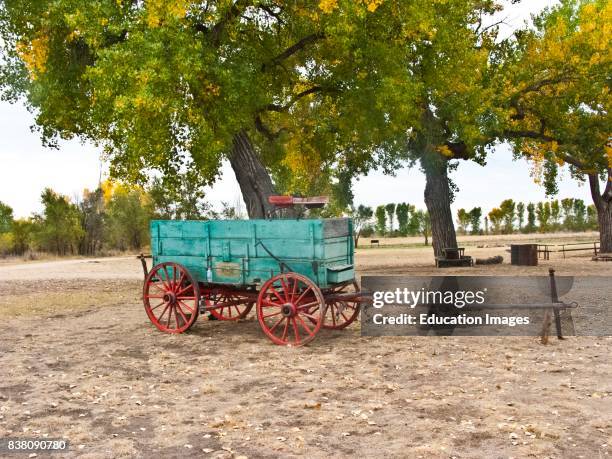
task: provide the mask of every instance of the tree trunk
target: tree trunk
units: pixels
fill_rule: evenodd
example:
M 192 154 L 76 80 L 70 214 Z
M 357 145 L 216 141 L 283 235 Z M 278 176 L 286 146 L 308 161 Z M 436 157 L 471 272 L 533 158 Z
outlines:
M 231 166 L 237 178 L 247 210 L 249 218 L 254 219 L 260 219 L 267 218 L 269 211 L 273 209 L 272 205 L 268 203 L 268 197 L 275 194 L 275 188 L 268 172 L 262 163 L 249 138 L 247 133 L 243 130 L 236 134 L 233 139 L 233 147 L 229 158 Z
M 434 153 L 430 153 L 428 158 L 425 157 L 421 159 L 421 164 L 426 176 L 426 183 L 424 195 L 425 203 L 429 213 L 431 224 L 432 243 L 435 256 L 441 256 L 443 248 L 457 248 L 457 240 L 451 208 L 451 197 L 449 183 L 447 173 L 447 162 L 445 159 L 433 157 Z
M 593 173 L 588 175 L 591 193 L 594 204 L 597 210 L 599 231 L 600 235 L 600 253 L 612 253 L 612 168 L 608 168 L 607 181 L 604 193 L 600 195 L 600 190 L 599 177 Z

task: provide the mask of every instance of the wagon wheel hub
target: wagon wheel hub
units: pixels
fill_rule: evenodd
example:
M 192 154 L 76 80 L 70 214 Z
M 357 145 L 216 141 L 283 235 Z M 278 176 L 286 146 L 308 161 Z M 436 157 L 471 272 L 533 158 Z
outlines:
M 167 303 L 171 304 L 175 304 L 176 302 L 176 295 L 172 292 L 166 292 L 163 297 L 163 300 Z
M 281 306 L 281 312 L 284 317 L 292 317 L 296 315 L 297 311 L 297 307 L 292 303 L 287 303 Z

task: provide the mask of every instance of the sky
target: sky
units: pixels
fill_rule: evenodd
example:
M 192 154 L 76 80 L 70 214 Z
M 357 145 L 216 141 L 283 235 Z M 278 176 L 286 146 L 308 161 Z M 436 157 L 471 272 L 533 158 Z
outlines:
M 23 105 L 0 102 L 0 200 L 13 208 L 15 217 L 26 217 L 41 210 L 40 195 L 44 187 L 50 187 L 58 192 L 71 197 L 81 195 L 84 188 L 93 189 L 98 185 L 100 174 L 104 177 L 108 168 L 100 160 L 100 150 L 92 145 L 82 143 L 77 140 L 62 142 L 58 150 L 43 147 L 38 134 L 30 129 L 34 122 L 34 118 Z M 533 202 L 545 199 L 544 189 L 535 184 L 529 174 L 529 165 L 525 160 L 513 161 L 508 145 L 500 145 L 488 159 L 487 167 L 482 167 L 470 162 L 463 162 L 451 176 L 459 188 L 452 210 L 481 206 L 486 213 L 505 199 L 511 198 L 516 201 Z M 388 176 L 376 170 L 354 182 L 355 204 L 374 206 L 391 202 L 407 202 L 423 208 L 423 194 L 425 178 L 418 168 L 402 168 L 393 176 Z M 504 19 L 507 25 L 503 26 L 502 33 L 508 34 L 529 18 L 530 14 L 557 2 L 544 0 L 523 0 L 523 4 L 509 5 L 499 19 Z M 240 190 L 230 167 L 227 163 L 223 165 L 221 179 L 208 192 L 208 198 L 217 209 L 222 201 L 233 203 L 240 199 Z M 589 204 L 590 199 L 587 185 L 582 187 L 569 177 L 568 171 L 564 171 L 559 187 L 559 198 L 571 197 L 584 199 Z

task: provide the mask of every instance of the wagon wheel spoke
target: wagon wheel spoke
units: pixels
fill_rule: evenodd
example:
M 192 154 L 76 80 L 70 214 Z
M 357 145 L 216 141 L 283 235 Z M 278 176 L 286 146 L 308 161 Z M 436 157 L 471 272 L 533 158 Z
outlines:
M 163 268 L 165 275 L 165 281 L 162 277 L 162 283 L 163 281 L 167 290 L 172 290 L 170 282 L 170 278 L 169 274 L 167 270 L 167 266 L 165 265 L 164 264 Z
M 285 302 L 280 296 L 277 290 L 273 287 L 271 290 L 271 294 L 272 292 L 278 299 L 281 303 L 281 304 Z
M 293 286 L 291 294 L 291 301 L 293 301 L 297 293 L 298 286 L 299 282 L 297 279 L 294 279 L 293 284 Z
M 336 323 L 336 314 L 334 310 L 335 309 L 335 304 L 333 303 L 329 306 L 331 306 L 331 310 L 332 326 L 335 328 L 337 324 Z
M 312 287 L 311 286 L 307 286 L 309 287 L 303 292 L 302 293 L 299 298 L 295 301 L 295 303 L 299 304 L 305 295 L 310 291 L 312 291 Z
M 298 310 L 307 310 L 314 306 L 318 305 L 319 303 L 318 301 L 314 301 L 306 304 L 301 304 L 298 306 Z
M 284 278 L 281 277 L 280 280 L 281 287 L 285 297 L 284 301 L 287 302 L 289 301 L 289 289 L 284 279 Z
M 289 319 L 287 319 L 285 325 L 281 339 L 282 340 L 284 341 L 287 337 L 289 325 Z
M 151 309 L 152 311 L 156 309 L 165 304 L 168 304 L 164 301 L 163 301 L 157 305 L 152 307 Z
M 279 312 L 271 313 L 273 314 L 264 315 L 263 318 L 267 318 L 277 316 L 283 313 L 280 310 Z
M 262 306 L 265 307 L 277 307 L 281 306 L 281 304 L 273 302 L 269 300 L 265 299 L 263 299 L 262 302 L 263 303 Z
M 163 317 L 170 306 L 170 305 L 166 303 L 166 306 L 159 317 L 156 319 L 161 322 L 162 317 Z
M 358 300 L 354 299 L 349 299 L 345 300 L 339 299 L 335 299 L 327 302 L 327 310 L 325 314 L 325 321 L 323 325 L 324 328 L 333 329 L 342 329 L 346 327 L 356 320 L 360 311 L 360 305 Z M 333 294 L 352 293 L 358 293 L 360 290 L 356 282 L 352 282 L 333 289 Z
M 296 316 L 302 326 L 306 331 L 309 335 L 313 336 L 314 334 L 310 328 L 307 325 L 300 315 L 299 314 Z
M 170 304 L 169 311 L 166 324 L 166 328 L 170 329 L 170 322 L 172 315 L 173 308 Z
M 274 331 L 279 324 L 283 322 L 283 321 L 287 319 L 284 316 L 280 318 L 270 329 L 271 332 L 275 332 Z
M 253 304 L 248 297 L 236 294 L 231 292 L 211 296 L 206 306 L 210 308 L 210 314 L 219 320 L 231 320 L 233 321 L 245 318 L 249 313 L 252 308 Z
M 299 333 L 297 324 L 296 319 L 297 318 L 293 317 L 292 322 L 295 338 L 295 343 L 298 344 L 300 343 L 300 333 Z
M 181 316 L 184 321 L 184 323 L 187 323 L 188 321 L 187 317 L 185 316 L 184 312 L 181 307 L 180 304 L 177 304 L 177 309 L 179 312 Z
M 179 291 L 176 292 L 176 295 L 179 296 L 186 292 L 187 290 L 192 289 L 193 289 L 193 285 L 189 284 L 191 285 L 188 285 Z
M 185 303 L 181 300 L 178 300 L 178 304 L 179 304 L 186 308 L 190 313 L 192 313 L 194 312 L 194 308 L 192 308 Z
M 319 319 L 320 318 L 316 316 L 309 313 L 308 313 L 303 312 L 299 314 L 309 319 L 311 322 L 316 323 Z
M 182 286 L 185 274 L 184 271 L 181 270 L 181 274 L 179 279 L 176 285 L 177 290 Z M 177 294 L 178 296 L 178 293 Z
M 160 279 L 158 279 L 158 280 L 151 283 L 151 285 L 155 287 L 162 292 L 166 292 L 166 289 L 158 284 L 161 282 L 163 286 L 164 285 L 163 281 Z

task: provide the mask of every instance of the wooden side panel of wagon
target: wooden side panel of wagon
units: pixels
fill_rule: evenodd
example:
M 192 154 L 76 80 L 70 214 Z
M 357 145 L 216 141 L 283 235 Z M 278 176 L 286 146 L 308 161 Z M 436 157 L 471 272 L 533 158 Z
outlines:
M 152 221 L 151 226 L 152 250 L 155 263 L 173 261 L 186 266 L 200 282 L 207 282 L 236 285 L 256 285 L 281 272 L 280 263 L 284 264 L 285 269 L 301 274 L 309 278 L 322 288 L 354 278 L 352 228 L 350 219 L 324 219 L 320 220 L 250 220 L 186 221 Z

